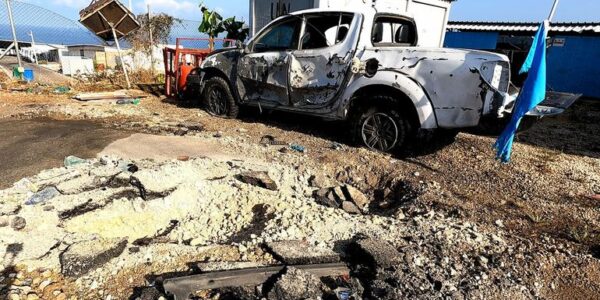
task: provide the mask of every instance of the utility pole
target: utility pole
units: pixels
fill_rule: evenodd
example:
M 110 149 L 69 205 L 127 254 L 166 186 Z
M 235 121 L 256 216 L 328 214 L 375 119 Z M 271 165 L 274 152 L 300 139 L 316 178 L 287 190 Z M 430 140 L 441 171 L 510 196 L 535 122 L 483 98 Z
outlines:
M 132 13 L 133 12 L 132 5 L 132 0 L 129 0 L 128 5 L 129 3 L 128 7 L 129 5 L 129 9 Z
M 153 35 L 151 17 L 151 13 L 150 4 L 147 5 L 148 15 L 148 26 L 149 32 L 150 52 L 151 73 L 152 77 L 154 77 L 154 52 Z
M 552 9 L 548 18 L 548 21 L 552 21 L 553 17 L 554 18 L 558 5 L 560 1 L 559 0 L 555 0 L 553 5 Z
M 30 31 L 29 36 L 30 34 L 32 45 L 32 47 L 31 45 L 34 61 L 37 64 L 35 65 L 39 64 L 38 61 L 38 59 L 35 47 L 35 41 L 34 36 L 32 31 Z
M 122 53 L 119 41 L 114 27 L 113 24 L 109 23 L 109 25 L 111 28 L 114 39 L 115 44 L 117 48 L 118 54 L 120 58 L 121 64 L 125 77 L 128 89 L 131 89 L 131 85 L 127 69 L 125 66 L 125 62 L 124 62 Z
M 12 12 L 10 0 L 6 0 L 7 10 L 12 31 L 13 39 L 13 41 L 16 53 L 19 67 L 19 71 L 21 72 L 23 67 L 21 59 L 17 36 L 13 17 Z

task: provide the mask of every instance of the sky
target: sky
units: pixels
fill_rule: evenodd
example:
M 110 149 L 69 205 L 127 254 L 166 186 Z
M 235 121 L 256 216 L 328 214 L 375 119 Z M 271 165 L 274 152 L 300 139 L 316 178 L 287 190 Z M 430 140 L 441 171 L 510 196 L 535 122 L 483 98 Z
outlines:
M 540 21 L 547 17 L 554 0 L 459 0 L 452 6 L 451 20 L 460 21 Z M 154 12 L 166 12 L 181 19 L 192 20 L 201 20 L 201 15 L 198 6 L 201 0 L 131 0 L 135 14 L 144 13 L 148 3 Z M 561 0 L 555 20 L 557 21 L 576 22 L 593 21 L 600 22 L 600 0 Z M 90 0 L 20 0 L 40 5 L 71 19 L 78 19 L 78 11 L 90 4 Z M 220 12 L 224 17 L 236 16 L 241 19 L 248 21 L 249 5 L 249 0 L 204 0 L 205 5 Z M 129 0 L 121 0 L 127 6 Z

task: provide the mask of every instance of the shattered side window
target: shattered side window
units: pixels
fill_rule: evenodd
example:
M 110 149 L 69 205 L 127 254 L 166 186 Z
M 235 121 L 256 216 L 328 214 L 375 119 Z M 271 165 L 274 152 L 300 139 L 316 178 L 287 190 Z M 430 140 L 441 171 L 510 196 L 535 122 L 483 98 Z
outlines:
M 415 24 L 412 20 L 399 17 L 382 16 L 384 17 L 377 17 L 375 21 L 372 36 L 372 41 L 374 45 L 387 46 L 412 46 L 416 45 L 417 39 L 417 32 Z
M 276 51 L 295 50 L 298 48 L 298 41 L 301 25 L 301 20 L 293 18 L 282 22 L 273 26 L 269 29 L 258 39 L 254 45 L 254 52 Z
M 329 47 L 343 42 L 347 37 L 353 18 L 353 14 L 333 13 L 328 14 L 310 15 L 306 15 L 306 23 L 303 35 L 301 41 L 301 49 L 305 50 L 323 48 Z

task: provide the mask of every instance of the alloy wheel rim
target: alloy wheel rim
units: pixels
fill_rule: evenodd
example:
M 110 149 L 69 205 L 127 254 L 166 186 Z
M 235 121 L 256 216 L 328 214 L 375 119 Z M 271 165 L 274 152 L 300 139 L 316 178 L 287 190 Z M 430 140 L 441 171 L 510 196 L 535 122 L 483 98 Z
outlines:
M 377 113 L 368 117 L 362 124 L 362 136 L 364 144 L 371 149 L 383 152 L 387 152 L 393 149 L 398 143 L 399 132 L 397 124 L 391 116 L 383 113 Z
M 226 113 L 227 107 L 226 102 L 223 91 L 219 88 L 218 87 L 214 87 L 210 90 L 209 95 L 209 108 L 211 112 L 215 115 L 223 115 Z

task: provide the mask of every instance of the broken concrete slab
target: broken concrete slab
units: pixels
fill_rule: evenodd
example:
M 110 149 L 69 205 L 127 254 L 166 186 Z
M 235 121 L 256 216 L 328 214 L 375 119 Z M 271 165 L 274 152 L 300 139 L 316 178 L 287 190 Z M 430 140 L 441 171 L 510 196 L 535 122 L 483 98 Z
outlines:
M 342 188 L 346 197 L 346 200 L 349 201 L 353 202 L 360 210 L 364 211 L 367 207 L 369 203 L 370 202 L 368 197 L 360 191 L 352 186 L 348 185 L 347 185 Z
M 292 267 L 288 267 L 285 274 L 275 283 L 272 290 L 269 294 L 268 299 L 318 299 L 322 298 L 324 286 L 319 277 L 303 270 Z
M 329 207 L 342 208 L 348 212 L 353 214 L 366 212 L 369 202 L 369 198 L 357 189 L 349 185 L 344 185 L 335 187 L 321 189 L 314 192 L 314 196 L 316 201 L 321 204 Z M 343 203 L 348 202 L 350 203 Z
M 369 238 L 355 241 L 349 245 L 348 251 L 351 256 L 359 258 L 373 267 L 388 268 L 396 266 L 403 261 L 403 257 L 396 248 L 391 245 L 386 241 Z
M 327 248 L 315 247 L 304 241 L 282 241 L 280 242 L 271 242 L 266 244 L 266 249 L 273 254 L 275 258 L 288 265 L 320 264 L 340 262 L 340 256 L 332 250 Z
M 341 203 L 342 201 L 336 195 L 332 188 L 326 188 L 315 191 L 313 195 L 317 203 L 328 207 L 339 208 L 341 207 Z
M 362 212 L 353 202 L 347 201 L 343 201 L 342 204 L 341 208 L 345 211 L 350 214 L 362 214 Z
M 122 254 L 127 245 L 127 240 L 123 239 L 107 239 L 105 240 L 95 240 L 78 243 L 72 245 L 64 252 L 59 256 L 63 275 L 73 277 L 81 276 L 87 273 L 91 270 L 100 267 L 112 259 Z
M 278 190 L 278 186 L 276 182 L 269 176 L 268 172 L 262 171 L 248 171 L 250 172 L 245 172 L 238 175 L 238 179 L 244 183 L 271 190 L 275 191 Z

